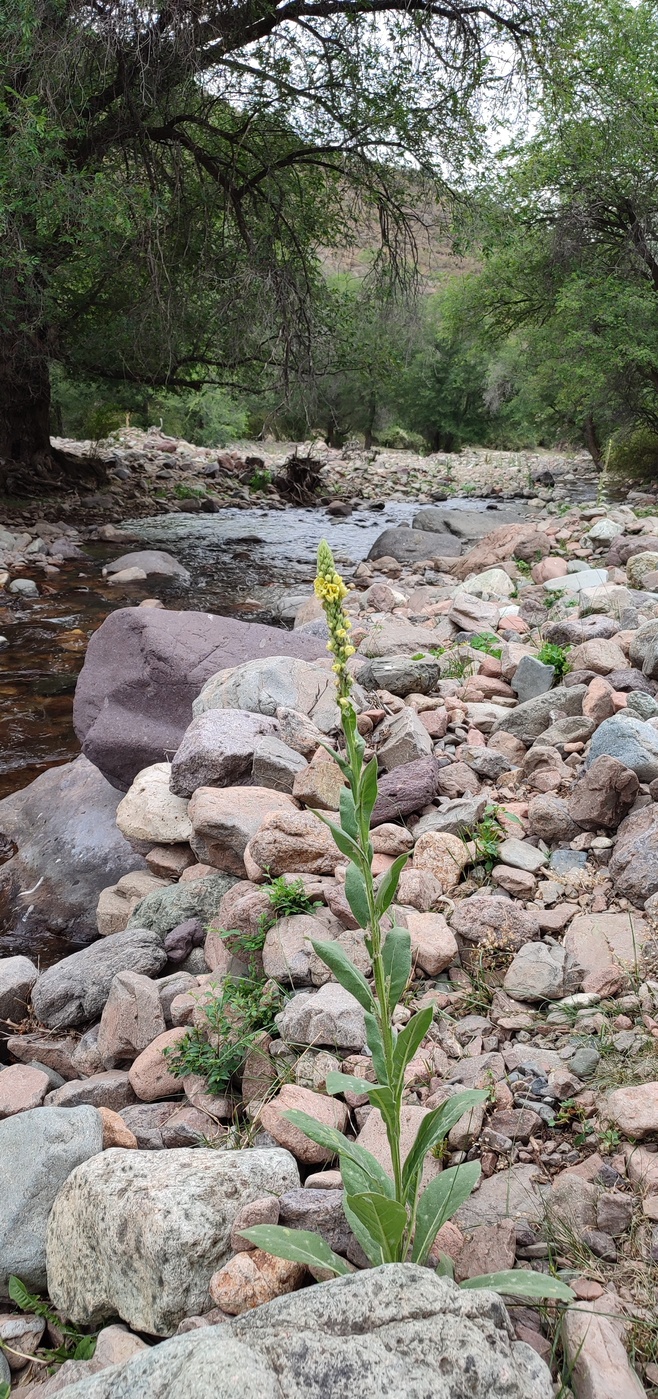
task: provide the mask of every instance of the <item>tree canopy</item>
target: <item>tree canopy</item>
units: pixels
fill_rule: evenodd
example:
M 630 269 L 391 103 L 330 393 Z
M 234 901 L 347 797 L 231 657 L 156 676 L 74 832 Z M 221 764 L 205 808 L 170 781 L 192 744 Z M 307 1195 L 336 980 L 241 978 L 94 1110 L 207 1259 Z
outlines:
M 308 366 L 312 321 L 326 303 L 317 250 L 347 239 L 356 223 L 375 218 L 381 235 L 372 274 L 399 280 L 413 267 L 413 241 L 423 222 L 422 181 L 435 183 L 475 159 L 481 136 L 481 103 L 550 24 L 544 0 L 285 0 L 207 0 L 143 5 L 127 0 L 7 0 L 0 14 L 0 279 L 0 453 L 14 478 L 54 474 L 48 439 L 48 359 L 89 376 L 175 387 L 214 382 L 243 385 L 265 369 L 283 378 Z

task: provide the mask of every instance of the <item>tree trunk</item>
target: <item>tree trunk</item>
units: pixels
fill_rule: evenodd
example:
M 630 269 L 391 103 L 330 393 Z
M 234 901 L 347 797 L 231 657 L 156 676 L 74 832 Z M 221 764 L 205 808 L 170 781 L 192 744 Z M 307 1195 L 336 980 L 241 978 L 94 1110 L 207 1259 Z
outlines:
M 592 416 L 588 415 L 585 421 L 584 427 L 585 445 L 598 471 L 601 471 L 603 466 L 603 460 L 594 422 Z
M 57 489 L 71 489 L 83 483 L 96 484 L 107 478 L 105 465 L 96 459 L 70 456 L 53 448 L 50 441 L 50 386 L 47 354 L 38 333 L 29 333 L 16 329 L 0 333 L 0 494 L 31 496 Z

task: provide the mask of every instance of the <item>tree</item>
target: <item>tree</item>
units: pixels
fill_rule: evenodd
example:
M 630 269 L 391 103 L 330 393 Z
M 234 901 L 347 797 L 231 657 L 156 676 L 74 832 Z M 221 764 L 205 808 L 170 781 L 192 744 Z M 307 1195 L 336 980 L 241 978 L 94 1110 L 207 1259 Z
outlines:
M 346 238 L 355 220 L 374 216 L 380 226 L 382 252 L 375 270 L 393 276 L 408 267 L 416 218 L 406 198 L 410 171 L 416 200 L 420 181 L 473 159 L 480 137 L 477 104 L 482 92 L 501 81 L 501 35 L 512 58 L 545 32 L 544 0 L 294 0 L 166 0 L 143 7 L 134 0 L 6 0 L 0 12 L 0 278 L 0 453 L 6 482 L 54 481 L 58 465 L 48 443 L 49 359 L 90 375 L 168 387 L 199 387 L 205 382 L 242 383 L 264 366 L 284 379 L 308 359 L 313 295 L 322 295 L 317 249 Z
M 585 444 L 597 464 L 602 465 L 606 437 L 639 422 L 658 432 L 658 135 L 654 118 L 658 99 L 658 17 L 653 3 L 632 5 L 606 0 L 589 14 L 586 26 L 564 43 L 562 81 L 543 97 L 538 131 L 532 140 L 502 154 L 500 179 L 485 193 L 480 234 L 485 246 L 485 268 L 466 289 L 467 317 L 479 328 L 480 342 L 499 353 L 498 409 L 504 414 L 534 415 L 553 436 L 566 435 Z

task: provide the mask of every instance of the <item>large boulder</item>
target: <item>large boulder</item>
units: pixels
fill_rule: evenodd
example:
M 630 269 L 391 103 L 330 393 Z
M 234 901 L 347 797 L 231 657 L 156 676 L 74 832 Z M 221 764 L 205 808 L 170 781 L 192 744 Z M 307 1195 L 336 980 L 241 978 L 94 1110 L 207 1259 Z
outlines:
M 121 972 L 130 970 L 150 976 L 156 975 L 166 965 L 167 955 L 159 934 L 144 927 L 134 927 L 108 936 L 59 962 L 41 973 L 32 990 L 32 1001 L 35 1013 L 40 1023 L 53 1029 L 86 1024 L 99 1016 L 109 996 L 114 977 Z
M 643 907 L 647 899 L 658 891 L 658 804 L 654 803 L 629 814 L 619 827 L 616 844 L 608 867 L 618 895 L 627 898 L 636 906 Z
M 493 724 L 492 733 L 504 732 L 511 734 L 527 745 L 532 743 L 551 726 L 553 713 L 574 716 L 582 714 L 582 703 L 588 688 L 584 685 L 574 685 L 570 687 L 561 686 L 528 700 L 508 711 L 504 711 L 503 716 Z
M 165 577 L 176 578 L 184 582 L 190 582 L 190 575 L 187 569 L 172 555 L 165 551 L 146 549 L 131 552 L 119 557 L 103 567 L 103 575 L 111 577 L 128 569 L 139 569 L 147 576 Z
M 198 716 L 209 710 L 233 709 L 275 717 L 279 708 L 288 708 L 308 716 L 324 735 L 339 727 L 340 718 L 336 698 L 335 678 L 330 667 L 288 657 L 284 653 L 279 655 L 247 662 L 239 666 L 226 668 L 213 675 L 206 683 L 193 705 L 194 716 Z M 360 693 L 357 686 L 355 700 L 360 703 Z
M 652 724 L 625 714 L 619 714 L 605 720 L 592 736 L 587 764 L 588 769 L 602 754 L 614 758 L 635 773 L 640 782 L 651 783 L 658 775 L 658 732 Z
M 187 1399 L 205 1399 L 210 1392 L 217 1399 L 314 1399 L 345 1399 L 356 1392 L 365 1399 L 396 1395 L 396 1399 L 454 1399 L 467 1393 L 470 1399 L 551 1399 L 553 1391 L 549 1370 L 530 1345 L 517 1341 L 501 1298 L 489 1291 L 461 1290 L 452 1282 L 414 1264 L 396 1264 L 365 1270 L 279 1298 L 220 1326 L 211 1326 L 176 1337 L 127 1362 L 63 1390 L 61 1399 L 150 1399 L 184 1390 Z
M 229 1258 L 231 1227 L 240 1207 L 267 1194 L 280 1195 L 299 1186 L 298 1168 L 292 1156 L 282 1149 L 221 1151 L 207 1148 L 182 1148 L 161 1152 L 140 1152 L 112 1149 L 82 1165 L 70 1175 L 58 1195 L 50 1216 L 47 1244 L 48 1291 L 55 1306 L 76 1323 L 90 1326 L 118 1314 L 132 1329 L 156 1336 L 170 1335 L 184 1317 L 209 1310 L 209 1279 Z
M 50 769 L 25 788 L 0 801 L 0 833 L 17 851 L 0 869 L 0 927 L 11 930 L 7 948 L 19 950 L 45 944 L 50 934 L 64 934 L 73 942 L 85 942 L 97 936 L 95 913 L 100 892 L 129 871 L 147 868 L 115 826 L 119 794 L 86 758 L 80 757 L 68 764 Z
M 205 926 L 217 914 L 224 896 L 236 881 L 233 876 L 217 873 L 198 880 L 182 882 L 149 892 L 134 908 L 128 923 L 128 929 L 148 928 L 157 932 L 161 940 L 172 930 L 190 919 L 201 919 Z
M 103 1150 L 103 1124 L 101 1114 L 92 1106 L 78 1106 L 65 1111 L 56 1107 L 40 1107 L 0 1121 L 0 1195 L 2 1202 L 0 1213 L 0 1299 L 7 1300 L 9 1276 L 17 1274 L 30 1290 L 44 1291 L 46 1284 L 46 1230 L 49 1213 L 58 1191 L 72 1171 L 84 1161 Z
M 256 748 L 263 736 L 277 736 L 279 729 L 278 721 L 271 717 L 235 709 L 224 710 L 210 709 L 194 718 L 186 731 L 180 746 L 172 760 L 170 778 L 170 791 L 180 798 L 190 798 L 198 788 L 209 786 L 228 787 L 249 780 Z
M 326 640 L 310 635 L 203 613 L 131 607 L 113 612 L 92 636 L 75 693 L 74 726 L 84 753 L 117 789 L 127 791 L 138 771 L 175 754 L 192 717 L 192 704 L 207 680 L 221 670 L 240 665 L 256 657 L 279 656 L 297 657 L 311 661 L 326 654 Z
M 439 533 L 414 528 L 400 527 L 393 527 L 383 531 L 374 542 L 368 555 L 371 560 L 387 557 L 391 557 L 402 563 L 410 563 L 439 556 L 458 558 L 461 553 L 461 545 L 458 539 L 446 531 Z

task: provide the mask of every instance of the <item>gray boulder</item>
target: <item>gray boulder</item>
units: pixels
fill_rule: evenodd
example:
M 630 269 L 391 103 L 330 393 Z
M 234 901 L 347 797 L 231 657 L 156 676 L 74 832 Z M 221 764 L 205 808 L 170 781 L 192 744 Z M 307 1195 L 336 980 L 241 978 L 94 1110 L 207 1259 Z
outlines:
M 296 1160 L 283 1149 L 222 1151 L 206 1148 L 182 1148 L 161 1152 L 138 1152 L 112 1149 L 85 1163 L 71 1174 L 57 1196 L 48 1224 L 47 1251 L 48 1290 L 54 1305 L 77 1324 L 90 1326 L 117 1314 L 133 1329 L 155 1336 L 171 1335 L 183 1318 L 209 1310 L 209 1279 L 229 1259 L 232 1222 L 241 1206 L 266 1194 L 280 1195 L 300 1185 Z
M 503 984 L 504 989 L 513 999 L 525 1002 L 539 1002 L 559 999 L 577 989 L 582 979 L 563 946 L 531 941 L 519 949 L 506 973 Z
M 188 798 L 201 786 L 232 786 L 250 777 L 255 748 L 261 735 L 277 735 L 279 726 L 275 718 L 236 709 L 224 710 L 212 709 L 198 715 L 191 722 L 171 763 L 170 790 L 175 795 Z
M 110 935 L 48 968 L 38 978 L 32 990 L 32 1001 L 35 1013 L 40 1023 L 54 1029 L 85 1024 L 98 1018 L 108 998 L 114 976 L 129 969 L 153 977 L 163 968 L 168 958 L 159 934 L 147 928 L 134 926 L 119 933 Z
M 562 713 L 568 716 L 580 715 L 582 711 L 582 702 L 588 688 L 584 685 L 575 685 L 570 687 L 561 686 L 533 698 L 504 713 L 503 717 L 494 724 L 492 732 L 508 732 L 530 746 L 552 723 L 552 715 Z
M 416 841 L 428 831 L 435 831 L 458 835 L 469 833 L 483 815 L 489 798 L 486 793 L 482 796 L 457 798 L 446 803 L 440 809 L 421 818 L 412 828 L 412 835 Z
M 629 652 L 629 659 L 632 667 L 643 670 L 645 660 L 654 640 L 658 635 L 658 619 L 652 619 L 638 628 L 632 637 Z
M 615 884 L 617 894 L 628 899 L 636 906 L 642 908 L 647 900 L 658 891 L 658 804 L 654 803 L 629 814 L 619 827 L 615 846 L 608 867 Z
M 587 763 L 588 768 L 601 754 L 615 758 L 625 766 L 635 772 L 640 782 L 651 783 L 658 775 L 658 730 L 651 724 L 629 715 L 618 714 L 602 722 L 592 736 Z
M 221 670 L 207 681 L 193 705 L 194 716 L 213 709 L 238 709 L 274 717 L 278 707 L 293 709 L 308 716 L 324 735 L 339 727 L 339 713 L 336 699 L 335 678 L 330 668 L 282 655 L 250 661 L 242 665 Z M 359 687 L 355 696 L 359 704 Z
M 276 1018 L 276 1024 L 281 1038 L 291 1044 L 301 1044 L 358 1050 L 362 1049 L 366 1042 L 364 1012 L 355 997 L 336 982 L 329 981 L 316 992 L 302 992 L 290 998 L 283 1010 Z
M 185 582 L 190 582 L 190 575 L 187 569 L 172 555 L 165 551 L 147 549 L 130 552 L 112 561 L 103 568 L 103 576 L 110 576 L 128 569 L 135 568 L 140 569 L 148 576 L 177 578 Z
M 555 666 L 545 664 L 533 656 L 524 655 L 519 663 L 511 681 L 511 686 L 517 695 L 519 703 L 523 703 L 545 693 L 551 689 L 555 676 Z
M 393 527 L 384 531 L 373 544 L 367 558 L 373 560 L 385 557 L 392 557 L 403 563 L 411 563 L 440 556 L 451 557 L 459 557 L 461 553 L 460 541 L 447 532 L 439 534 L 418 529 L 411 529 L 403 527 Z
M 119 794 L 86 758 L 78 757 L 73 762 L 44 772 L 25 788 L 0 801 L 0 831 L 16 848 L 16 853 L 0 867 L 0 928 L 12 929 L 7 949 L 46 948 L 51 935 L 65 935 L 75 944 L 97 936 L 96 909 L 101 891 L 129 872 L 146 868 L 143 858 L 136 854 L 115 825 Z
M 287 793 L 292 793 L 295 778 L 299 772 L 304 771 L 307 765 L 306 759 L 301 754 L 278 738 L 273 736 L 264 736 L 258 740 L 254 751 L 252 771 L 253 780 L 256 785 Z
M 432 507 L 424 508 L 413 517 L 412 527 L 416 530 L 434 531 L 442 533 L 446 531 L 461 540 L 470 541 L 480 540 L 495 529 L 507 524 L 517 523 L 526 518 L 526 512 L 523 506 L 519 507 L 512 506 L 503 509 L 497 508 L 480 511 L 475 509 L 455 510 L 441 510 Z
M 152 929 L 161 940 L 173 929 L 190 919 L 198 918 L 206 924 L 218 913 L 221 900 L 236 881 L 233 876 L 221 872 L 196 881 L 179 883 L 152 892 L 144 897 L 135 907 L 127 925 L 128 929 Z
M 440 668 L 438 662 L 429 658 L 418 660 L 396 655 L 375 658 L 368 661 L 359 671 L 359 683 L 366 691 L 384 689 L 397 696 L 404 697 L 413 693 L 429 694 L 436 689 L 440 678 Z
M 102 1151 L 102 1118 L 93 1106 L 79 1106 L 66 1111 L 55 1107 L 40 1107 L 15 1115 L 0 1122 L 0 1279 L 0 1300 L 8 1299 L 8 1279 L 14 1273 L 32 1290 L 43 1291 L 46 1285 L 46 1231 L 49 1213 L 58 1191 L 73 1170 L 84 1161 Z
M 0 1040 L 11 1032 L 12 1023 L 19 1023 L 26 1018 L 30 992 L 38 976 L 38 970 L 30 959 L 21 955 L 0 960 Z
M 309 661 L 326 654 L 326 643 L 322 638 L 198 612 L 176 612 L 162 609 L 128 608 L 114 611 L 91 637 L 76 689 L 74 708 L 74 727 L 85 754 L 113 785 L 126 792 L 140 770 L 164 760 L 177 750 L 192 717 L 192 704 L 205 682 L 219 671 L 258 657 L 275 656 L 301 657 Z M 102 884 L 117 882 L 106 878 Z
M 532 1348 L 517 1341 L 501 1298 L 489 1291 L 462 1291 L 452 1282 L 414 1264 L 398 1264 L 369 1269 L 285 1296 L 220 1326 L 213 1326 L 178 1336 L 129 1361 L 63 1390 L 61 1399 L 153 1399 L 183 1390 L 187 1399 L 256 1399 L 349 1399 L 357 1392 L 361 1399 L 459 1399 L 553 1399 L 549 1369 Z

